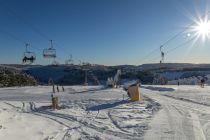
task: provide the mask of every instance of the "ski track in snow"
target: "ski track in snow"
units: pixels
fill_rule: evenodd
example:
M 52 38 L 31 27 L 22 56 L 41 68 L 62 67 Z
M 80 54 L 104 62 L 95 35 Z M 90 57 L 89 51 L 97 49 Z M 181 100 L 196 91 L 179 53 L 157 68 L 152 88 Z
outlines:
M 148 89 L 144 89 L 144 95 L 160 103 L 162 108 L 154 117 L 149 126 L 151 128 L 146 133 L 144 137 L 145 140 L 149 140 L 153 139 L 158 140 L 206 140 L 210 139 L 210 128 L 209 124 L 210 120 L 210 106 L 204 102 L 201 102 L 201 100 L 196 100 L 197 96 L 199 96 L 199 87 L 194 86 L 194 87 L 189 87 L 189 92 L 195 87 L 196 92 L 191 96 L 186 96 L 187 92 L 187 86 L 183 87 L 183 91 L 185 94 L 185 98 L 180 97 L 182 89 L 180 88 L 178 93 L 177 91 L 171 92 L 167 91 L 163 93 L 158 90 L 159 86 L 156 91 L 152 92 Z M 209 97 L 208 92 L 205 94 L 200 91 L 204 96 Z M 192 95 L 192 93 L 189 93 L 189 95 Z
M 154 114 L 154 110 L 158 110 L 159 106 L 157 104 L 153 104 L 152 100 L 146 100 L 139 102 L 135 102 L 123 101 L 123 97 L 127 94 L 121 89 L 107 89 L 100 87 L 89 87 L 75 86 L 67 88 L 65 93 L 56 93 L 55 96 L 58 96 L 61 101 L 60 105 L 65 109 L 55 110 L 55 111 L 48 107 L 50 104 L 51 87 L 34 87 L 12 88 L 4 88 L 0 89 L 0 116 L 3 111 L 2 105 L 12 114 L 19 114 L 25 119 L 22 119 L 22 124 L 24 127 L 24 122 L 28 115 L 33 115 L 28 123 L 39 117 L 39 121 L 48 124 L 47 128 L 40 128 L 39 126 L 27 125 L 25 127 L 26 129 L 30 128 L 34 128 L 33 133 L 39 133 L 36 138 L 33 138 L 33 134 L 28 133 L 28 137 L 31 135 L 30 139 L 38 139 L 47 140 L 54 139 L 52 140 L 87 139 L 111 139 L 109 140 L 118 139 L 143 139 L 143 133 L 149 128 L 147 127 L 152 115 Z M 7 133 L 1 134 L 1 128 L 0 131 L 0 139 L 13 139 L 17 135 L 21 135 L 23 140 L 29 138 L 24 138 L 25 133 L 15 132 L 15 130 L 12 131 L 13 138 L 8 138 Z M 7 126 L 17 125 L 7 122 L 7 116 L 0 124 Z M 52 121 L 54 125 L 52 129 L 51 127 Z M 9 127 L 5 130 L 9 131 Z M 47 132 L 43 131 L 47 129 Z
M 37 86 L 39 87 L 7 88 L 0 89 L 0 139 L 11 140 L 15 138 L 20 138 L 24 140 L 32 139 L 33 140 L 64 140 L 93 139 L 97 140 L 101 139 L 112 140 L 134 139 L 155 140 L 206 140 L 210 139 L 210 87 L 201 88 L 198 86 L 145 86 L 140 90 L 144 96 L 144 100 L 140 102 L 135 102 L 123 101 L 123 97 L 128 95 L 121 89 L 106 89 L 102 87 L 96 86 L 89 87 L 79 86 L 66 87 L 66 91 L 63 93 L 56 93 L 55 95 L 61 100 L 60 104 L 63 109 L 54 111 L 49 107 L 50 103 L 51 87 L 43 86 Z M 28 135 L 24 135 L 26 130 Z M 24 132 L 20 130 L 24 128 Z

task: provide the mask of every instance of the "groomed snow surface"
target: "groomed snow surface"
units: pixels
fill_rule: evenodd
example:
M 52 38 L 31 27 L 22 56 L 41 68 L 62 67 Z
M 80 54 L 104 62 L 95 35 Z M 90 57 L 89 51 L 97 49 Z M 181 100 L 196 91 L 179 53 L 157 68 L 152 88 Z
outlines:
M 60 101 L 59 105 L 61 109 L 59 110 L 54 110 L 50 107 L 51 101 L 52 87 L 48 86 L 40 86 L 36 87 L 23 87 L 1 88 L 0 91 L 0 140 L 57 140 L 98 139 L 109 139 L 111 140 L 116 139 L 120 140 L 125 139 L 143 139 L 144 134 L 149 128 L 149 122 L 151 122 L 153 116 L 159 109 L 161 105 L 146 97 L 142 101 L 136 102 L 130 102 L 126 93 L 122 88 L 114 89 L 109 89 L 99 86 L 78 86 L 64 87 L 65 91 L 54 94 L 54 96 L 58 96 Z M 62 90 L 60 86 L 60 91 Z
M 210 87 L 208 86 L 202 88 L 196 85 L 194 86 L 163 86 L 143 85 L 141 89 L 143 100 L 136 102 L 130 102 L 126 93 L 123 89 L 109 89 L 98 86 L 75 86 L 65 87 L 65 91 L 57 93 L 54 96 L 58 96 L 60 101 L 59 105 L 61 109 L 59 110 L 54 110 L 50 107 L 51 101 L 52 87 L 45 86 L 31 87 L 26 87 L 0 88 L 0 140 L 72 140 L 82 139 L 111 140 L 133 139 L 148 140 L 210 140 Z
M 197 85 L 193 86 L 144 86 L 145 90 L 144 91 L 144 95 L 145 95 L 161 104 L 161 109 L 154 115 L 152 120 L 149 126 L 149 130 L 147 130 L 144 136 L 144 140 L 209 140 L 210 138 L 210 87 L 201 88 L 200 86 Z

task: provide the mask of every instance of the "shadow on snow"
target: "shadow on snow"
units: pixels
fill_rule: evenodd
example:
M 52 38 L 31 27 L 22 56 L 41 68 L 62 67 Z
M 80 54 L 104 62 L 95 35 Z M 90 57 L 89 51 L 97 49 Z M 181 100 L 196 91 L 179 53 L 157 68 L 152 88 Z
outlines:
M 93 106 L 89 108 L 86 109 L 89 111 L 95 111 L 102 110 L 106 109 L 113 108 L 122 104 L 125 104 L 131 102 L 127 100 L 120 100 L 122 101 L 118 101 L 113 103 L 107 103 L 94 106 Z

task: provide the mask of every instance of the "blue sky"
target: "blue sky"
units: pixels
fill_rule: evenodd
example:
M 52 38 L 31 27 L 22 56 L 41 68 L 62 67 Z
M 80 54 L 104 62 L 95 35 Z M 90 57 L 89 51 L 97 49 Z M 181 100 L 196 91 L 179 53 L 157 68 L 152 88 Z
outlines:
M 31 51 L 35 52 L 37 56 L 36 64 L 48 64 L 48 60 L 43 59 L 42 54 L 43 49 L 49 47 L 49 38 L 55 42 L 55 48 L 57 49 L 58 61 L 63 64 L 71 53 L 76 63 L 80 60 L 85 62 L 108 65 L 132 64 L 137 65 L 144 63 L 152 63 L 159 62 L 160 53 L 158 50 L 147 59 L 143 59 L 147 54 L 158 47 L 172 36 L 184 29 L 188 25 L 193 22 L 193 19 L 198 19 L 198 15 L 203 15 L 208 8 L 210 3 L 206 0 L 0 0 L 0 49 L 1 47 L 0 56 L 1 56 L 0 63 L 20 63 L 25 49 L 24 44 L 26 41 L 32 45 Z M 204 40 L 198 39 L 194 44 L 190 43 L 166 55 L 165 62 L 192 63 L 210 63 L 210 58 L 209 52 L 210 50 L 210 43 L 209 39 Z M 186 41 L 186 32 L 164 46 L 163 50 L 167 51 Z

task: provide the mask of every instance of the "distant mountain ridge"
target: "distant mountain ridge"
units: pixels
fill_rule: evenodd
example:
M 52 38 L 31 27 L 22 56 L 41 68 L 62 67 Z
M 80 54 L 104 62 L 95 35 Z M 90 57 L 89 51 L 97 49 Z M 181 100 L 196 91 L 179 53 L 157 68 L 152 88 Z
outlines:
M 165 69 L 178 69 L 195 68 L 210 68 L 210 64 L 202 64 L 184 63 L 164 63 L 160 65 L 159 63 L 148 63 L 150 64 L 134 65 L 117 65 L 113 66 L 97 65 L 86 66 L 86 67 L 97 68 L 108 68 L 112 67 L 117 68 L 126 68 L 142 70 L 150 70 L 159 69 L 161 67 Z M 31 68 L 44 67 L 50 66 L 48 65 L 30 65 L 12 64 L 0 64 L 0 68 L 2 67 L 13 68 L 19 70 Z M 62 64 L 57 67 L 70 67 L 63 64 Z M 74 65 L 74 67 L 83 67 L 79 65 L 78 65 Z
M 137 66 L 133 65 L 119 65 L 115 66 L 93 65 L 61 65 L 55 66 L 49 65 L 45 66 L 41 65 L 26 65 L 8 64 L 0 65 L 0 70 L 5 68 L 15 72 L 16 71 L 32 76 L 40 84 L 48 84 L 49 79 L 53 79 L 54 83 L 57 84 L 67 85 L 84 84 L 85 78 L 85 70 L 87 73 L 88 83 L 93 84 L 97 84 L 94 80 L 93 75 L 97 77 L 100 82 L 105 84 L 108 77 L 113 77 L 118 69 L 122 69 L 122 80 L 131 79 L 138 79 L 146 84 L 152 84 L 155 76 L 160 78 L 164 77 L 169 80 L 173 80 L 179 78 L 183 78 L 191 76 L 202 76 L 210 73 L 210 64 L 202 64 L 180 63 L 167 63 L 161 64 L 155 63 L 153 64 L 145 64 Z

